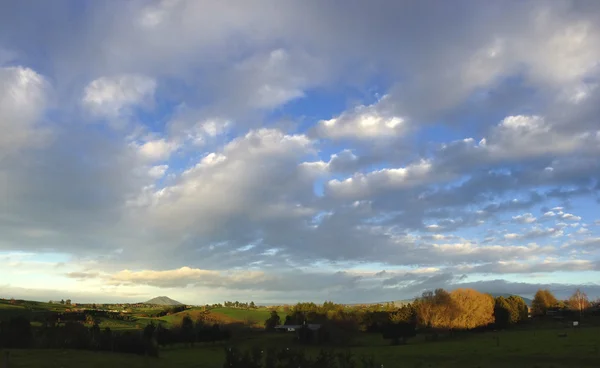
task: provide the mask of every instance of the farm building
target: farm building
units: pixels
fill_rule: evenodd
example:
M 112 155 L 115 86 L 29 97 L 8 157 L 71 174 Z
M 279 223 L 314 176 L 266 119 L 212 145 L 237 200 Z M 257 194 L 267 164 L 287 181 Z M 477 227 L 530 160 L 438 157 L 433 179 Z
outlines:
M 276 331 L 280 331 L 295 332 L 299 330 L 303 327 L 305 326 L 309 329 L 313 331 L 316 331 L 320 329 L 321 325 L 319 324 L 306 324 L 304 325 L 276 325 L 275 328 Z

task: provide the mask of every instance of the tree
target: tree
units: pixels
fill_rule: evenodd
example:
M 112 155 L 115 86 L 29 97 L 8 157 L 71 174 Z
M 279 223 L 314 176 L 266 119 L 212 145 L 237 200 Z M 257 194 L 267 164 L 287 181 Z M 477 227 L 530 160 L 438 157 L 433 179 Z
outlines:
M 195 339 L 194 324 L 192 320 L 189 316 L 190 315 L 186 315 L 183 319 L 181 325 L 181 331 L 182 339 L 183 341 L 192 345 L 194 344 Z
M 392 339 L 392 345 L 405 344 L 408 338 L 416 336 L 416 324 L 413 322 L 400 322 L 396 323 L 389 323 L 383 326 L 382 330 L 382 334 L 383 338 L 388 339 Z
M 66 305 L 71 305 L 71 299 L 67 299 L 65 302 Z
M 256 308 L 256 306 L 254 302 L 252 300 L 249 305 L 249 308 L 254 309 Z
M 498 328 L 505 328 L 509 326 L 511 322 L 511 306 L 504 297 L 500 296 L 495 299 L 494 312 L 494 319 L 495 323 Z
M 63 304 L 64 306 L 65 302 L 64 299 L 61 299 L 60 304 Z
M 506 299 L 506 300 L 510 307 L 510 323 L 515 324 L 528 319 L 528 309 L 527 305 L 523 299 L 519 296 L 512 295 Z
M 534 315 L 545 315 L 548 309 L 556 306 L 558 302 L 554 295 L 550 291 L 546 289 L 539 289 L 536 293 L 533 300 L 532 305 L 532 311 Z
M 578 288 L 570 298 L 569 297 L 568 304 L 569 308 L 575 311 L 579 312 L 580 318 L 583 316 L 583 311 L 589 307 L 590 303 L 588 298 L 586 294 L 579 289 Z
M 494 300 L 491 295 L 481 293 L 473 289 L 457 289 L 449 294 L 459 310 L 455 318 L 451 322 L 451 327 L 461 329 L 471 329 L 482 326 L 486 326 L 494 321 Z
M 274 330 L 276 326 L 281 324 L 281 319 L 277 311 L 273 310 L 270 312 L 270 316 L 265 322 L 265 329 L 268 330 Z
M 10 320 L 0 322 L 0 347 L 17 348 L 29 348 L 31 345 L 33 337 L 30 321 L 26 318 L 22 316 L 12 317 Z
M 436 289 L 435 292 L 424 292 L 421 298 L 419 298 L 413 303 L 417 313 L 418 321 L 421 325 L 432 328 L 452 328 L 452 320 L 454 320 L 459 312 L 459 310 L 456 304 L 448 292 L 443 289 Z
M 156 330 L 156 326 L 155 326 L 154 322 L 151 321 L 148 325 L 146 325 L 143 331 L 143 335 L 145 339 L 149 341 L 152 340 L 153 337 Z
M 410 304 L 406 304 L 394 312 L 389 314 L 389 320 L 393 323 L 411 323 L 416 324 L 417 320 L 417 312 L 414 307 L 414 306 Z

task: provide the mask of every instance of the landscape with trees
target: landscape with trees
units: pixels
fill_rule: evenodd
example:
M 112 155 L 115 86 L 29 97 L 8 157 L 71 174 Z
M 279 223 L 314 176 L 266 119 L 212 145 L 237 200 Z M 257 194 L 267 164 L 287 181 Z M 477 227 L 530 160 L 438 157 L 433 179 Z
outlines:
M 0 368 L 600 368 L 600 0 L 0 0 Z
M 133 354 L 156 358 L 159 363 L 164 353 L 168 356 L 184 350 L 216 353 L 220 349 L 224 367 L 286 367 L 296 363 L 306 367 L 380 367 L 381 363 L 369 348 L 384 346 L 418 346 L 437 343 L 451 344 L 469 339 L 479 339 L 483 336 L 494 337 L 489 346 L 503 346 L 505 334 L 536 332 L 553 334 L 557 339 L 561 336 L 576 336 L 590 327 L 592 331 L 600 325 L 600 303 L 589 300 L 583 291 L 577 288 L 568 300 L 558 300 L 550 290 L 539 289 L 529 307 L 521 296 L 495 296 L 466 288 L 449 291 L 440 288 L 425 293 L 411 301 L 398 304 L 393 302 L 356 305 L 345 305 L 327 301 L 321 304 L 308 302 L 286 305 L 257 306 L 254 302 L 229 302 L 201 306 L 177 305 L 171 307 L 144 303 L 113 305 L 102 304 L 44 303 L 4 299 L 0 304 L 0 347 L 7 349 L 67 349 Z M 577 321 L 577 330 L 573 329 L 572 321 Z M 315 349 L 320 352 L 316 355 L 309 353 Z M 257 323 L 258 316 L 265 318 Z

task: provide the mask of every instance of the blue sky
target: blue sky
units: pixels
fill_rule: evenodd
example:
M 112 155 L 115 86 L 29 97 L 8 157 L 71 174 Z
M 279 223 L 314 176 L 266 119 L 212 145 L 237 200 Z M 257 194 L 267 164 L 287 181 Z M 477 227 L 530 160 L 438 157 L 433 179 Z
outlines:
M 521 1 L 517 2 L 435 1 L 427 6 L 413 1 L 350 1 L 340 8 L 333 3 L 262 0 L 250 3 L 242 1 L 143 0 L 126 2 L 62 1 L 7 1 L 0 4 L 0 290 L 3 297 L 84 301 L 139 301 L 163 294 L 188 303 L 218 302 L 227 299 L 273 302 L 317 301 L 362 302 L 412 298 L 434 288 L 474 287 L 482 291 L 531 295 L 542 286 L 565 298 L 579 287 L 592 298 L 600 297 L 600 89 L 600 6 L 590 1 Z

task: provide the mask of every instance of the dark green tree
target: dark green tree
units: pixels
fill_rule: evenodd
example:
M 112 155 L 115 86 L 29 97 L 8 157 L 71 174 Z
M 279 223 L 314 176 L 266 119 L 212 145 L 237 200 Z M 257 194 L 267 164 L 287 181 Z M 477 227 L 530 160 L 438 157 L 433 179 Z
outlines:
M 498 328 L 505 328 L 509 326 L 511 321 L 511 306 L 504 297 L 500 296 L 495 299 L 494 313 L 494 317 L 495 323 Z
M 193 346 L 193 345 L 195 341 L 195 337 L 194 324 L 191 318 L 187 315 L 183 318 L 181 325 L 181 335 L 182 341 L 189 344 Z
M 277 311 L 273 310 L 272 310 L 269 317 L 265 322 L 265 329 L 268 330 L 274 330 L 275 326 L 280 325 L 281 323 L 281 319 Z

